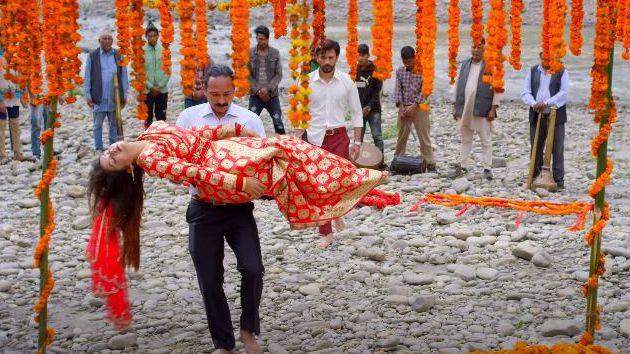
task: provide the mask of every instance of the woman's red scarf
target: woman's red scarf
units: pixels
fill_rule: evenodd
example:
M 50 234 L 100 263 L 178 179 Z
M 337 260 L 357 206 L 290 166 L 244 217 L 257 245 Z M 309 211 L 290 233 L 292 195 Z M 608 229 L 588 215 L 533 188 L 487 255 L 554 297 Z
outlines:
M 91 264 L 92 274 L 92 294 L 97 297 L 106 298 L 107 319 L 113 323 L 116 328 L 121 329 L 126 328 L 130 325 L 132 317 L 128 296 L 126 279 L 119 246 L 119 233 L 117 229 L 112 229 L 113 208 L 110 202 L 105 208 L 99 208 L 101 212 L 94 223 L 92 233 L 86 249 L 86 257 Z

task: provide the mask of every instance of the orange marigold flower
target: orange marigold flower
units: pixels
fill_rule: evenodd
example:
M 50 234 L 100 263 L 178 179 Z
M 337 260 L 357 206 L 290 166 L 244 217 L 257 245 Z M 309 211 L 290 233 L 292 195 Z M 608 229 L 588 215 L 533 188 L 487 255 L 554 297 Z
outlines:
M 348 15 L 347 25 L 348 39 L 348 43 L 346 49 L 346 57 L 350 70 L 350 77 L 354 79 L 356 75 L 357 69 L 358 45 L 358 31 L 357 27 L 358 23 L 358 9 L 357 0 L 349 0 Z M 314 41 L 318 40 L 314 37 Z
M 373 48 L 373 52 L 375 57 L 374 63 L 376 67 L 373 77 L 380 80 L 385 80 L 389 78 L 392 70 L 392 49 L 393 27 L 393 4 L 391 0 L 373 0 L 374 18 L 374 23 L 371 28 Z
M 450 84 L 453 85 L 457 76 L 457 59 L 459 44 L 459 19 L 460 15 L 459 4 L 459 0 L 450 0 L 449 4 L 448 13 L 448 19 L 449 27 L 448 31 L 449 43 L 449 48 L 448 52 L 449 58 L 449 71 L 448 75 L 450 79 Z

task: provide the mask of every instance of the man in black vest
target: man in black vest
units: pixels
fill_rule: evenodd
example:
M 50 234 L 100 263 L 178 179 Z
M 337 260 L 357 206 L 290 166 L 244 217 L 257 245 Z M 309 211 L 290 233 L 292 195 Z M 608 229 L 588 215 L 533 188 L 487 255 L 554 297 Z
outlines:
M 100 156 L 103 150 L 102 135 L 102 126 L 106 117 L 109 122 L 109 140 L 110 144 L 116 143 L 117 129 L 114 113 L 114 91 L 113 78 L 115 73 L 118 77 L 118 81 L 120 85 L 120 89 L 119 93 L 121 105 L 124 107 L 129 86 L 126 67 L 122 67 L 118 65 L 121 59 L 120 55 L 112 48 L 113 42 L 113 37 L 110 31 L 104 31 L 99 38 L 100 47 L 91 53 L 87 60 L 84 80 L 85 82 L 85 98 L 87 103 L 93 110 L 93 131 L 96 155 Z
M 564 150 L 565 122 L 567 121 L 566 104 L 569 92 L 569 75 L 566 69 L 554 74 L 548 73 L 549 65 L 539 64 L 531 67 L 527 74 L 521 97 L 524 103 L 529 106 L 530 137 L 530 146 L 533 146 L 539 112 L 544 117 L 541 122 L 537 147 L 537 153 L 535 157 L 535 167 L 534 178 L 538 176 L 542 167 L 542 160 L 544 147 L 547 136 L 549 112 L 551 106 L 557 106 L 552 154 L 553 158 L 552 168 L 553 176 L 559 190 L 564 190 Z M 542 53 L 540 55 L 542 62 Z
M 455 120 L 460 122 L 461 142 L 460 161 L 451 177 L 456 178 L 464 175 L 471 164 L 470 158 L 474 133 L 476 132 L 482 143 L 482 161 L 484 169 L 484 177 L 489 180 L 494 179 L 491 171 L 492 159 L 492 146 L 491 137 L 493 130 L 492 122 L 496 117 L 496 109 L 499 105 L 501 94 L 495 94 L 491 85 L 483 83 L 483 75 L 485 68 L 485 61 L 483 60 L 485 40 L 482 39 L 481 45 L 472 47 L 472 57 L 463 61 L 460 68 L 454 95 L 453 116 Z

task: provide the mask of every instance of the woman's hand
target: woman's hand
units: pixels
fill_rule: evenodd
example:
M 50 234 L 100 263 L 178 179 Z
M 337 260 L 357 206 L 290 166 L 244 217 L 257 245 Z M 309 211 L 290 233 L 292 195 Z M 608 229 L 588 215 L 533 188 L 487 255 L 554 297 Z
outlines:
M 244 177 L 245 181 L 244 192 L 254 199 L 261 197 L 263 193 L 267 190 L 267 187 L 261 182 L 257 179 L 252 177 Z

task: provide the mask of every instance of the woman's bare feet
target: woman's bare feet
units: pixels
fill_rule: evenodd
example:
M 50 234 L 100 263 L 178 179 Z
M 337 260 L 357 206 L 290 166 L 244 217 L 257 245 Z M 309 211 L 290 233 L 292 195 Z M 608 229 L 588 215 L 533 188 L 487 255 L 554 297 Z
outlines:
M 389 176 L 389 172 L 387 171 L 383 171 L 382 174 L 383 177 L 381 179 L 378 185 L 384 184 L 388 180 Z
M 241 341 L 242 341 L 245 347 L 245 350 L 247 354 L 262 354 L 260 347 L 257 342 L 254 334 L 250 332 L 241 329 L 240 333 L 241 337 Z
M 345 223 L 343 217 L 336 218 L 338 219 L 333 220 L 333 224 L 336 231 L 339 232 L 343 231 L 345 228 Z
M 322 248 L 326 248 L 330 246 L 333 242 L 333 235 L 332 233 L 324 236 L 321 236 L 321 240 L 317 243 L 318 247 Z

